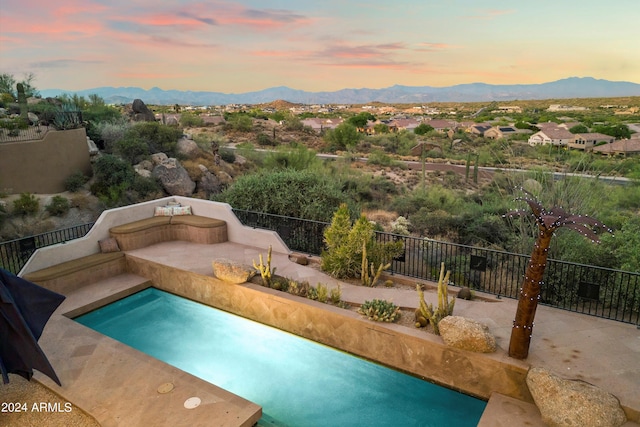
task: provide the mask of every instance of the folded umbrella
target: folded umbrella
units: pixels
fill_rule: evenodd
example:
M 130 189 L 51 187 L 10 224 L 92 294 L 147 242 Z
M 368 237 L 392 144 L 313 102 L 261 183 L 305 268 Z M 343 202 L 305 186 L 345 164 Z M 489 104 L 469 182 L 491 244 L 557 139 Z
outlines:
M 8 373 L 16 374 L 30 380 L 33 375 L 33 368 L 48 376 L 59 385 L 61 384 L 53 368 L 37 342 L 41 335 L 46 324 L 53 313 L 63 301 L 65 297 L 28 281 L 0 268 L 0 369 L 4 384 L 9 382 Z

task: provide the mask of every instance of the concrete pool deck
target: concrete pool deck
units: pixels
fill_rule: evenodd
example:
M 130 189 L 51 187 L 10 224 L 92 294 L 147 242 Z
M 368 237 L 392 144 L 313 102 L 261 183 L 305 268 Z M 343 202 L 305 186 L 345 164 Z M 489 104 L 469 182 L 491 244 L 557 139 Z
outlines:
M 66 399 L 89 413 L 103 426 L 132 425 L 251 425 L 261 416 L 258 406 L 86 328 L 69 318 L 150 286 L 148 278 L 133 274 L 124 274 L 88 286 L 73 292 L 56 312 L 47 326 L 40 342 L 63 384 L 60 388 L 46 377 L 36 372 L 36 379 Z M 627 410 L 627 415 L 637 421 L 640 413 L 640 331 L 635 326 L 541 306 L 538 311 L 529 358 L 524 362 L 510 359 L 516 367 L 537 366 L 544 367 L 563 377 L 583 380 L 600 387 L 618 397 Z M 229 258 L 250 265 L 264 249 L 233 243 L 205 245 L 174 240 L 127 252 L 128 257 L 144 260 L 208 277 L 212 277 L 211 260 L 220 257 Z M 375 298 L 387 299 L 402 307 L 416 307 L 418 300 L 415 291 L 381 287 L 367 288 L 337 281 L 316 269 L 294 263 L 284 253 L 274 253 L 272 263 L 280 275 L 312 284 L 325 283 L 331 288 L 340 284 L 344 301 L 359 303 Z M 517 301 L 508 299 L 494 301 L 456 301 L 455 314 L 486 323 L 497 339 L 499 351 L 506 352 Z M 543 426 L 537 408 L 531 403 L 495 394 L 490 399 L 479 425 L 484 427 L 522 425 Z M 191 410 L 185 409 L 183 403 L 192 395 L 201 398 L 202 406 Z M 157 389 L 165 383 L 173 383 L 174 389 L 170 393 L 160 394 Z M 428 334 L 412 329 L 412 333 Z M 638 425 L 628 421 L 627 426 Z

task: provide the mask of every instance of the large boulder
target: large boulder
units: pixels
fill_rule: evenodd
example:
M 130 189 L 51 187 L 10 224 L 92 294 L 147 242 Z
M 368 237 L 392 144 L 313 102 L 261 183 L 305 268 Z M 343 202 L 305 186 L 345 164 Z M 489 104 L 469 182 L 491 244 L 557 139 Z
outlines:
M 625 423 L 627 419 L 618 399 L 611 394 L 590 384 L 580 380 L 567 380 L 552 374 L 544 368 L 530 368 L 525 381 L 540 412 L 544 423 L 552 427 L 581 427 L 585 426 L 596 427 L 618 427 Z
M 440 334 L 443 340 L 448 346 L 474 352 L 489 353 L 496 351 L 496 343 L 495 338 L 489 331 L 487 326 L 479 322 L 458 316 L 447 316 L 438 323 Z
M 204 193 L 208 199 L 210 195 L 220 193 L 222 190 L 222 184 L 219 178 L 208 170 L 205 165 L 198 165 L 202 173 L 202 175 L 196 186 L 197 190 Z
M 177 145 L 177 152 L 183 155 L 187 158 L 194 158 L 199 154 L 201 150 L 195 142 L 191 139 L 183 137 L 183 138 L 179 139 Z
M 212 261 L 213 274 L 217 278 L 226 282 L 237 284 L 244 283 L 248 281 L 254 276 L 256 272 L 254 268 L 228 259 L 217 259 Z
M 191 196 L 195 189 L 196 184 L 191 179 L 185 168 L 181 165 L 177 159 L 173 158 L 167 158 L 167 159 L 156 165 L 152 172 L 152 176 L 158 179 L 166 192 L 171 195 L 184 196 Z
M 131 113 L 130 113 L 132 121 L 148 121 L 152 122 L 156 121 L 155 115 L 146 105 L 141 99 L 135 99 L 132 104 L 131 109 Z

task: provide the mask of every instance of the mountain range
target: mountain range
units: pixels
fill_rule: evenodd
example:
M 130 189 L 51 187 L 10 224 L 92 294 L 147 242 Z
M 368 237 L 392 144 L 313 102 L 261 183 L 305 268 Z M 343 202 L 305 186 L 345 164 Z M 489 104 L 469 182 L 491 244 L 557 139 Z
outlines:
M 640 96 L 640 83 L 611 81 L 586 77 L 572 77 L 551 82 L 539 84 L 494 85 L 481 83 L 463 84 L 445 87 L 395 85 L 387 88 L 377 89 L 343 89 L 331 92 L 311 92 L 293 89 L 285 86 L 275 87 L 257 91 L 237 94 L 216 92 L 165 90 L 155 87 L 148 90 L 136 87 L 101 87 L 78 91 L 68 91 L 57 89 L 40 90 L 42 97 L 53 97 L 66 93 L 87 97 L 92 94 L 96 94 L 111 104 L 127 104 L 138 98 L 147 104 L 164 105 L 216 105 L 239 104 L 258 104 L 281 100 L 304 104 L 364 104 L 373 102 L 392 103 L 473 102 L 581 98 L 600 98 L 634 96 Z

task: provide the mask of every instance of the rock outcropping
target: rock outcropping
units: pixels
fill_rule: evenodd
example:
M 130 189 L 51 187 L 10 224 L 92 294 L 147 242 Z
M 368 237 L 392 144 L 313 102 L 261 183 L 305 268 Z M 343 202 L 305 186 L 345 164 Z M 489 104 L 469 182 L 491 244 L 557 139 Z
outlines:
M 155 115 L 146 105 L 141 99 L 135 99 L 132 104 L 129 112 L 129 116 L 131 120 L 136 121 L 149 121 L 151 122 L 156 121 Z
M 590 384 L 580 380 L 567 380 L 552 374 L 544 368 L 530 368 L 526 378 L 526 383 L 541 414 L 544 423 L 552 427 L 581 427 L 585 426 L 596 427 L 618 427 L 625 423 L 627 419 L 618 399 L 611 394 Z
M 474 352 L 489 353 L 496 351 L 496 343 L 495 338 L 489 331 L 487 326 L 479 322 L 458 316 L 447 316 L 440 321 L 438 325 L 441 337 L 448 346 Z
M 232 260 L 224 259 L 217 259 L 212 261 L 213 275 L 217 278 L 226 282 L 235 284 L 239 284 L 247 282 L 255 275 L 256 271 L 252 267 L 238 263 Z
M 181 165 L 177 159 L 173 158 L 168 158 L 164 153 L 159 153 L 152 156 L 153 161 L 155 165 L 152 172 L 152 176 L 160 181 L 161 185 L 168 194 L 182 196 L 191 196 L 195 190 L 196 184 L 191 179 L 185 168 Z

